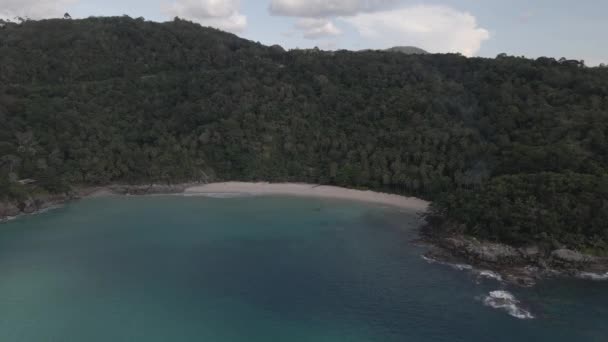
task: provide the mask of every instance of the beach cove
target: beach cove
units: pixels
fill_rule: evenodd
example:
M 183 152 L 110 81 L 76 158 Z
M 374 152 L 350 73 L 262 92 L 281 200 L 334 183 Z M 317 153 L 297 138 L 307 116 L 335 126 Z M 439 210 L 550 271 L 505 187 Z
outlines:
M 491 272 L 503 281 L 516 285 L 525 287 L 534 286 L 540 279 L 571 277 L 599 281 L 608 280 L 608 258 L 591 256 L 564 247 L 549 251 L 542 251 L 535 246 L 526 246 L 518 248 L 502 244 L 478 240 L 474 238 L 460 235 L 432 235 L 422 219 L 417 226 L 424 227 L 415 242 L 425 244 L 430 248 L 425 253 L 425 258 L 435 263 L 446 265 L 463 265 L 481 272 Z M 73 200 L 85 198 L 96 198 L 122 195 L 129 196 L 171 195 L 193 197 L 197 196 L 222 198 L 251 196 L 260 197 L 269 196 L 274 197 L 281 196 L 340 200 L 374 204 L 396 208 L 420 215 L 425 214 L 431 203 L 418 198 L 364 190 L 359 190 L 325 185 L 298 183 L 241 182 L 232 181 L 202 184 L 196 183 L 168 184 L 128 185 L 117 184 L 99 187 L 82 187 L 70 194 L 47 196 L 28 200 L 21 204 L 21 213 L 17 205 L 11 204 L 0 206 L 0 220 L 6 222 L 23 215 L 36 214 L 57 208 Z M 2 213 L 2 208 L 12 207 L 13 214 Z
M 102 341 L 106 340 L 189 341 L 203 337 L 216 341 L 311 340 L 388 341 L 486 341 L 489 335 L 496 341 L 512 341 L 514 330 L 522 340 L 534 338 L 591 341 L 607 333 L 599 321 L 606 315 L 605 283 L 577 280 L 540 282 L 533 290 L 512 286 L 469 266 L 432 262 L 421 257 L 428 247 L 410 243 L 418 237 L 419 219 L 415 211 L 385 204 L 313 196 L 257 195 L 247 192 L 217 192 L 215 187 L 191 195 L 107 196 L 87 198 L 38 215 L 25 216 L 4 225 L 0 235 L 0 273 L 4 274 L 0 282 L 0 315 L 4 318 L 0 338 L 12 341 L 28 341 L 44 339 Z M 568 329 L 558 322 L 568 316 Z M 27 328 L 35 320 L 38 329 Z

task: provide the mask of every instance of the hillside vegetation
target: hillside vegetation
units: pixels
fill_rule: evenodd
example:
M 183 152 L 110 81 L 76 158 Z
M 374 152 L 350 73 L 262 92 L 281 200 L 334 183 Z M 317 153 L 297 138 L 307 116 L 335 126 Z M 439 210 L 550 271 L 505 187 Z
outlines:
M 453 54 L 406 54 L 375 51 L 365 52 L 304 50 L 285 51 L 277 46 L 269 47 L 181 20 L 161 24 L 126 17 L 32 21 L 0 28 L 0 194 L 6 201 L 20 201 L 34 191 L 63 192 L 75 185 L 159 182 L 173 183 L 194 180 L 250 180 L 311 182 L 380 190 L 422 197 L 435 201 L 428 219 L 439 232 L 459 232 L 510 243 L 552 242 L 606 249 L 608 239 L 608 68 L 586 68 L 581 62 L 540 58 L 536 60 L 503 56 L 496 59 L 468 58 Z M 35 186 L 18 184 L 19 179 L 36 179 Z

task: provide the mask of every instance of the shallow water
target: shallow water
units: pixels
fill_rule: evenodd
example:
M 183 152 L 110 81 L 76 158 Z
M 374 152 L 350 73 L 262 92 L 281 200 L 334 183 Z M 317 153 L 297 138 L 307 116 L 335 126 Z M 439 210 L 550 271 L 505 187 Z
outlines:
M 416 237 L 416 214 L 370 204 L 320 199 L 273 197 L 216 198 L 163 196 L 159 197 L 121 197 L 84 200 L 44 214 L 24 217 L 0 226 L 0 341 L 215 341 L 606 341 L 608 337 L 608 283 L 577 280 L 546 281 L 530 289 L 511 288 L 468 269 L 460 270 L 420 258 L 424 248 L 409 242 Z M 517 308 L 529 312 L 535 319 L 516 319 L 506 310 L 483 305 L 491 291 L 506 291 L 518 301 Z

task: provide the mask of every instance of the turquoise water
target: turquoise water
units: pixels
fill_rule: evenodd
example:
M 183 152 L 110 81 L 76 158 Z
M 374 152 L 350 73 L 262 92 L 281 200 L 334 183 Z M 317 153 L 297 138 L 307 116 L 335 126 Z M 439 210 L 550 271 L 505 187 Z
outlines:
M 61 341 L 147 341 L 468 341 L 608 341 L 608 282 L 546 281 L 531 289 L 510 288 L 494 280 L 478 278 L 473 272 L 455 270 L 448 266 L 429 263 L 419 256 L 425 249 L 410 242 L 415 236 L 416 214 L 373 205 L 329 200 L 268 197 L 218 198 L 161 196 L 104 198 L 84 200 L 43 214 L 21 218 L 0 226 L 0 341 Z M 505 311 L 484 305 L 483 298 L 496 289 L 510 291 L 520 302 L 520 307 L 531 312 L 536 318 L 527 320 L 514 318 Z

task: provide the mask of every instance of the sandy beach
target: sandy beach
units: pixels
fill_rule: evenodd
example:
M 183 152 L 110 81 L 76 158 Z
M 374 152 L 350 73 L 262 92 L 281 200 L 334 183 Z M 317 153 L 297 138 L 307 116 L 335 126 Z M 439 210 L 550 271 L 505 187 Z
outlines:
M 6 206 L 12 203 L 0 203 L 0 223 L 10 220 L 22 215 L 38 213 L 49 208 L 55 208 L 71 200 L 81 198 L 94 198 L 121 195 L 134 195 L 138 196 L 155 195 L 174 195 L 222 197 L 224 195 L 276 195 L 325 198 L 366 202 L 390 206 L 420 212 L 426 211 L 430 203 L 414 197 L 406 197 L 392 194 L 369 191 L 356 190 L 332 186 L 298 183 L 236 182 L 224 182 L 220 183 L 201 184 L 189 183 L 170 185 L 155 184 L 147 185 L 115 185 L 92 187 L 85 187 L 78 189 L 75 195 L 69 196 L 64 196 L 59 199 L 38 199 L 40 203 L 32 201 L 36 205 L 27 212 L 21 212 L 15 205 L 14 212 L 7 212 L 2 205 Z
M 399 207 L 399 208 L 420 211 L 424 211 L 428 208 L 429 202 L 416 198 L 376 192 L 348 189 L 339 187 L 296 183 L 263 183 L 225 182 L 223 183 L 215 183 L 198 186 L 188 187 L 183 193 L 187 195 L 236 194 L 277 195 L 316 197 L 349 200 L 361 201 Z

